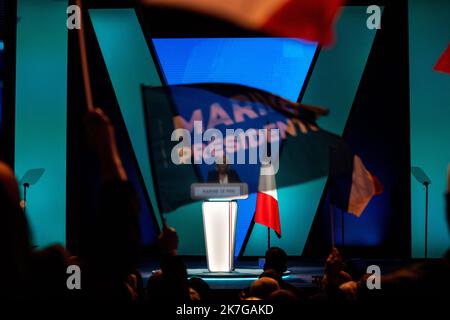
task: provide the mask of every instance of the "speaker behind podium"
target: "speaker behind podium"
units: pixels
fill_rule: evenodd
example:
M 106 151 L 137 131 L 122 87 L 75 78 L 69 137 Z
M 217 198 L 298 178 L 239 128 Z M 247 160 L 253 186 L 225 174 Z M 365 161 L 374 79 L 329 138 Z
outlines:
M 248 188 L 247 184 L 243 183 L 217 184 L 213 183 L 199 183 L 191 185 L 191 197 L 194 199 L 199 199 L 203 200 L 202 210 L 206 251 L 208 270 L 211 272 L 231 272 L 234 268 L 234 253 L 237 215 L 237 199 L 246 199 L 248 196 Z

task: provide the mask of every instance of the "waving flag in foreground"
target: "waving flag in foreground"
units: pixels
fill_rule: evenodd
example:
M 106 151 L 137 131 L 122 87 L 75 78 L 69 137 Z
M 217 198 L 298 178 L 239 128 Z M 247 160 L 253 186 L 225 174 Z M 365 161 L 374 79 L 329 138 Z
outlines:
M 333 26 L 344 0 L 229 0 L 141 0 L 142 3 L 149 5 L 162 6 L 166 6 L 190 10 L 213 16 L 230 21 L 235 24 L 248 29 L 266 33 L 273 35 L 294 38 L 298 38 L 318 42 L 322 45 L 330 45 L 333 41 Z
M 450 43 L 447 48 L 441 56 L 436 64 L 433 69 L 436 71 L 447 73 L 449 73 L 450 75 Z
M 279 133 L 280 153 L 277 176 L 278 187 L 294 185 L 330 175 L 339 175 L 352 171 L 353 155 L 349 147 L 341 137 L 321 129 L 316 125 L 316 119 L 327 113 L 326 109 L 296 103 L 262 90 L 235 84 L 206 83 L 204 84 L 178 85 L 163 87 L 143 87 L 145 117 L 149 147 L 149 154 L 153 169 L 155 187 L 161 212 L 167 213 L 183 205 L 193 202 L 190 195 L 190 184 L 200 182 L 206 182 L 211 173 L 216 171 L 216 165 L 202 159 L 202 154 L 215 144 L 222 145 L 226 151 L 228 145 L 235 146 L 235 151 L 227 155 L 230 161 L 237 159 L 239 152 L 245 153 L 245 163 L 230 162 L 229 169 L 235 171 L 240 181 L 248 184 L 249 193 L 257 193 L 259 185 L 258 180 L 261 168 L 261 162 L 250 162 L 252 152 L 259 152 L 261 144 L 248 134 L 252 130 L 258 130 L 266 128 L 277 129 Z M 195 139 L 197 133 L 205 132 L 210 129 L 219 130 L 225 138 L 212 141 L 208 140 Z M 188 145 L 178 150 L 181 141 L 171 138 L 175 129 L 186 130 L 191 138 Z M 172 161 L 172 154 L 179 158 L 180 165 Z M 234 130 L 233 137 L 227 134 L 228 130 Z M 272 150 L 273 143 L 266 146 Z M 196 130 L 195 123 L 200 124 Z
M 161 212 L 167 213 L 183 205 L 193 202 L 190 193 L 190 184 L 207 181 L 210 174 L 216 170 L 215 165 L 207 163 L 200 158 L 196 159 L 196 154 L 200 155 L 213 143 L 220 142 L 203 140 L 196 143 L 194 125 L 195 121 L 202 123 L 204 129 L 217 129 L 226 136 L 227 130 L 242 130 L 241 132 L 235 131 L 236 136 L 221 141 L 225 145 L 236 143 L 236 151 L 227 155 L 232 161 L 240 150 L 245 152 L 245 159 L 249 160 L 253 150 L 261 148 L 247 133 L 250 129 L 274 128 L 279 130 L 280 154 L 276 175 L 278 187 L 292 186 L 326 176 L 330 176 L 350 182 L 354 172 L 355 187 L 350 203 L 362 202 L 357 199 L 367 198 L 373 188 L 364 189 L 368 174 L 361 162 L 356 160 L 352 151 L 341 137 L 319 128 L 315 120 L 327 113 L 326 109 L 296 103 L 262 90 L 241 85 L 217 83 L 205 83 L 203 84 L 179 85 L 163 87 L 143 87 L 143 92 L 149 153 L 153 169 L 155 187 Z M 261 170 L 266 169 L 260 162 L 253 164 L 247 161 L 243 163 L 230 163 L 230 170 L 235 171 L 241 181 L 248 184 L 249 193 L 261 192 L 265 195 L 273 195 L 275 180 L 274 174 L 264 177 L 267 181 L 259 179 Z M 172 139 L 174 129 L 185 128 L 192 138 L 187 148 L 182 152 L 183 165 L 174 163 L 170 158 L 180 141 Z M 350 198 L 351 183 L 338 188 L 340 193 L 345 192 L 347 202 Z M 274 215 L 274 222 L 267 222 L 275 231 L 280 232 L 278 215 Z M 259 215 L 257 221 L 266 221 L 265 217 Z

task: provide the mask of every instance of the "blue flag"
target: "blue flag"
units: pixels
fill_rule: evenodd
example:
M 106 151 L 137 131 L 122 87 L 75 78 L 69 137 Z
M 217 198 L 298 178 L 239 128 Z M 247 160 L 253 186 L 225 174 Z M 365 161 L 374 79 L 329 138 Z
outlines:
M 343 139 L 318 127 L 316 120 L 327 113 L 326 109 L 296 103 L 262 90 L 240 85 L 207 83 L 203 84 L 179 85 L 163 87 L 143 87 L 146 129 L 156 194 L 161 212 L 166 213 L 193 201 L 190 196 L 190 185 L 200 182 L 223 183 L 243 182 L 248 184 L 249 193 L 257 192 L 261 164 L 268 160 L 274 164 L 278 188 L 310 181 L 325 176 L 351 172 L 353 157 L 351 151 Z

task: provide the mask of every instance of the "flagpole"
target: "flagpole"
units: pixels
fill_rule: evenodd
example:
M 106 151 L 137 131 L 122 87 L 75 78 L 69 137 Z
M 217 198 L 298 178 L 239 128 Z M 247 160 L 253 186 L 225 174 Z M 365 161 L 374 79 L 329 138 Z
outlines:
M 270 230 L 269 226 L 267 229 L 268 241 L 268 249 L 270 249 L 271 245 Z
M 329 208 L 330 219 L 331 231 L 331 237 L 332 249 L 335 248 L 335 242 L 334 225 L 334 208 L 332 203 L 330 201 Z
M 344 233 L 345 229 L 344 228 L 344 211 L 342 210 L 340 210 L 341 214 L 341 244 L 343 248 L 344 246 Z
M 94 109 L 91 86 L 89 71 L 85 39 L 84 28 L 82 1 L 80 0 L 76 0 L 76 4 L 80 9 L 80 28 L 78 31 L 78 35 L 80 55 L 82 70 L 83 78 L 85 93 L 87 108 L 89 112 Z
M 429 189 L 428 188 L 430 183 L 429 182 L 425 182 L 424 184 L 426 192 L 425 193 L 425 241 L 424 246 L 425 244 L 424 253 L 425 259 L 428 259 L 428 217 L 428 193 Z

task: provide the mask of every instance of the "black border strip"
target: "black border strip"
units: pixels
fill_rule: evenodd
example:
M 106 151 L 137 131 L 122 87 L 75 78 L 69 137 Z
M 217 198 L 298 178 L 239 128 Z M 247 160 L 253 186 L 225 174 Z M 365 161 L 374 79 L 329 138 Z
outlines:
M 317 45 L 313 58 L 311 62 L 301 90 L 297 99 L 297 102 L 301 102 L 303 98 L 307 88 L 309 84 L 310 79 L 315 68 L 316 63 L 320 54 L 322 47 L 319 45 Z
M 158 56 L 152 40 L 153 38 L 151 30 L 145 22 L 145 18 L 143 12 L 139 8 L 135 8 L 136 16 L 143 32 L 143 34 L 152 58 L 154 64 L 160 79 L 162 86 L 168 86 L 167 80 L 164 73 Z
M 145 130 L 146 134 L 145 137 L 147 144 L 148 148 L 148 154 L 150 161 L 152 179 L 154 187 L 157 184 L 158 178 L 156 174 L 154 157 L 152 157 L 152 152 L 151 143 L 148 138 L 150 134 L 149 125 L 147 120 L 149 116 L 148 111 L 146 104 L 146 99 L 144 99 L 144 91 L 146 86 L 141 84 L 141 89 L 142 103 L 144 111 Z M 156 205 L 158 209 L 161 219 L 161 223 L 163 223 L 165 219 L 163 213 L 161 203 L 161 196 L 158 188 L 153 187 L 156 199 Z

